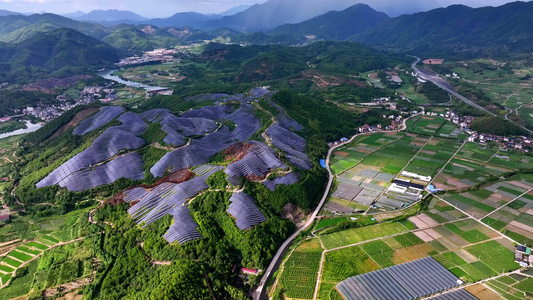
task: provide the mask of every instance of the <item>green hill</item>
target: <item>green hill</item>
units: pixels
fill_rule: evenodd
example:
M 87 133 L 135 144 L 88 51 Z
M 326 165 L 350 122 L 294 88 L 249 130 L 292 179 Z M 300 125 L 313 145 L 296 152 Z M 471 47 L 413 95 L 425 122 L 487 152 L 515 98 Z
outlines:
M 0 17 L 0 41 L 11 43 L 18 43 L 34 36 L 39 33 L 46 32 L 61 28 L 69 28 L 74 29 L 84 34 L 98 39 L 102 38 L 110 32 L 110 29 L 98 24 L 76 21 L 68 18 L 53 14 L 45 13 L 47 14 L 35 14 L 30 16 L 16 15 L 11 15 Z
M 358 4 L 341 11 L 332 11 L 325 14 L 297 24 L 286 24 L 269 31 L 266 33 L 273 34 L 290 34 L 298 36 L 315 35 L 317 39 L 334 40 L 344 40 L 356 34 L 361 33 L 373 27 L 389 17 L 384 13 L 378 12 L 367 5 L 363 4 Z
M 466 6 L 458 5 L 432 10 L 428 12 L 406 15 L 386 20 L 369 30 L 350 39 L 375 46 L 412 47 L 423 45 L 452 45 L 476 47 L 504 47 L 511 51 L 516 50 L 533 50 L 533 33 L 531 29 L 533 25 L 533 2 L 514 2 L 498 7 L 484 7 L 475 9 Z
M 120 56 L 120 51 L 97 40 L 72 29 L 63 28 L 40 34 L 35 36 L 20 43 L 0 45 L 0 77 L 8 79 L 15 79 L 25 77 L 66 76 L 90 70 L 95 70 L 104 66 L 108 66 L 118 61 Z

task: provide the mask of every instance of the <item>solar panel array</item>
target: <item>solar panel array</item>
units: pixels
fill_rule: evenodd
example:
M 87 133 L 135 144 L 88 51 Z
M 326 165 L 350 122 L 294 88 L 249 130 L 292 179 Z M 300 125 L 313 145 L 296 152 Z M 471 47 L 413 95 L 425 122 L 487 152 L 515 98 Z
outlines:
M 224 119 L 234 122 L 237 126 L 232 132 L 233 137 L 239 141 L 244 141 L 248 139 L 256 132 L 261 128 L 260 120 L 256 118 L 253 113 L 254 109 L 253 105 L 243 104 L 240 108 L 231 114 L 225 117 Z
M 249 105 L 243 105 L 238 110 L 231 114 L 226 116 L 225 119 L 235 122 L 237 126 L 231 133 L 226 125 L 217 131 L 207 135 L 202 138 L 193 140 L 188 146 L 178 149 L 166 154 L 162 159 L 153 166 L 150 170 L 154 177 L 161 177 L 168 168 L 173 171 L 205 164 L 208 162 L 210 157 L 237 142 L 249 139 L 256 131 L 260 129 L 260 122 L 253 114 L 253 106 Z
M 168 183 L 164 183 L 158 186 L 142 198 L 132 199 L 129 201 L 135 201 L 140 200 L 140 202 L 131 207 L 128 212 L 135 220 L 139 224 L 143 224 L 143 228 L 164 216 L 172 213 L 173 209 L 184 204 L 186 200 L 194 197 L 202 190 L 208 189 L 208 186 L 201 177 L 196 177 L 188 181 L 178 184 Z
M 342 294 L 345 299 L 352 300 L 358 299 L 393 300 L 412 299 L 426 296 L 459 286 L 462 282 L 454 275 L 431 257 L 421 259 L 364 274 L 349 278 L 336 285 L 337 290 Z
M 250 93 L 253 98 L 260 98 L 265 96 L 270 93 L 271 93 L 268 89 L 261 87 L 257 87 L 250 91 Z
M 291 185 L 297 183 L 300 177 L 301 176 L 297 173 L 290 173 L 286 175 L 281 177 L 278 177 L 273 180 L 267 180 L 262 183 L 271 191 L 274 191 L 278 185 Z
M 431 257 L 427 257 L 425 258 L 409 262 L 392 267 L 387 270 L 414 298 L 418 298 L 432 294 L 441 291 L 450 289 L 459 285 L 458 281 L 460 282 L 458 278 Z
M 120 106 L 108 106 L 100 108 L 100 111 L 93 116 L 88 118 L 83 121 L 73 130 L 73 134 L 78 135 L 84 135 L 89 132 L 97 129 L 105 125 L 118 116 L 124 112 L 124 108 Z
M 173 215 L 174 223 L 170 227 L 163 237 L 166 240 L 170 243 L 176 242 L 177 240 L 179 244 L 183 244 L 189 241 L 202 238 L 202 236 L 197 229 L 198 225 L 193 219 L 187 206 L 178 206 L 172 210 L 171 214 Z
M 215 106 L 208 106 L 197 109 L 191 110 L 180 115 L 183 117 L 190 118 L 199 118 L 201 117 L 213 120 L 218 120 L 222 119 L 228 115 L 232 111 L 232 107 L 228 105 L 219 105 Z
M 282 108 L 274 102 L 270 100 L 267 102 L 272 106 L 278 110 L 279 114 L 277 116 L 276 114 L 276 119 L 281 126 L 287 129 L 298 131 L 303 130 L 306 128 L 291 118 L 289 116 L 283 108 Z
M 203 135 L 212 132 L 217 129 L 218 126 L 215 121 L 204 118 L 187 118 L 177 117 L 169 111 L 164 109 L 154 109 L 141 114 L 141 117 L 151 122 L 157 122 L 161 124 L 163 131 L 167 133 L 167 135 L 163 141 L 168 144 L 176 147 L 184 145 L 186 140 L 185 136 L 194 136 Z
M 284 128 L 277 124 L 273 125 L 267 129 L 266 133 L 271 139 L 273 145 L 286 153 L 286 159 L 294 165 L 301 169 L 306 170 L 310 169 L 312 165 L 309 160 L 309 158 L 304 152 L 306 145 L 306 140 L 288 129 Z
M 62 186 L 68 186 L 78 191 L 84 184 L 80 182 L 77 186 L 72 186 L 73 183 L 66 183 L 71 181 L 70 177 L 75 173 L 83 170 L 86 176 L 90 175 L 91 176 L 98 176 L 98 174 L 93 172 L 86 172 L 88 168 L 105 161 L 118 154 L 121 150 L 128 149 L 138 149 L 147 143 L 135 135 L 146 129 L 146 124 L 135 114 L 128 113 L 122 116 L 118 119 L 126 122 L 122 125 L 108 128 L 98 137 L 93 142 L 87 149 L 76 155 L 46 176 L 46 177 L 35 185 L 39 188 L 59 184 Z M 90 182 L 98 182 L 98 178 L 91 178 Z M 137 171 L 137 165 L 133 165 L 133 170 Z M 136 174 L 126 178 L 137 178 Z M 131 162 L 137 162 L 133 158 Z
M 224 167 L 223 166 L 211 165 L 203 165 L 192 171 L 194 172 L 196 176 L 200 176 L 202 179 L 206 180 L 212 175 L 216 172 L 224 169 Z
M 142 180 L 144 177 L 143 161 L 138 153 L 130 153 L 119 157 L 109 162 L 96 167 L 92 170 L 89 169 L 76 172 L 67 177 L 63 180 L 59 182 L 60 187 L 65 187 L 71 192 L 88 190 L 100 186 L 110 184 L 121 178 L 126 178 L 136 180 Z
M 464 289 L 460 289 L 458 290 L 440 295 L 430 299 L 437 300 L 478 300 L 478 298 L 474 296 Z
M 148 193 L 145 189 L 141 187 L 136 187 L 138 188 L 135 188 L 125 191 L 126 196 L 124 200 L 127 202 L 135 201 L 141 199 L 147 195 Z
M 260 177 L 265 175 L 271 170 L 280 168 L 284 170 L 287 166 L 282 161 L 277 158 L 274 150 L 261 142 L 251 141 L 252 145 L 253 145 L 249 153 L 242 159 L 227 166 L 225 172 L 228 176 L 228 180 L 231 184 L 236 185 L 238 184 L 238 178 L 250 176 L 256 176 Z
M 255 203 L 254 199 L 245 193 L 237 193 L 232 195 L 232 197 L 228 200 L 232 203 L 228 206 L 227 212 L 236 219 L 236 224 L 239 229 L 243 230 L 250 229 L 254 226 L 266 221 L 266 217 L 262 213 L 257 207 Z

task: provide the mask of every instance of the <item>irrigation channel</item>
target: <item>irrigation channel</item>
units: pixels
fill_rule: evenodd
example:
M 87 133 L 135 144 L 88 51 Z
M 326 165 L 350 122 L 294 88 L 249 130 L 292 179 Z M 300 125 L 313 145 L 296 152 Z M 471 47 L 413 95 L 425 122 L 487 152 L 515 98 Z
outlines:
M 300 233 L 308 229 L 314 222 L 317 216 L 328 197 L 334 178 L 329 165 L 331 155 L 335 149 L 336 149 L 352 142 L 356 137 L 366 133 L 359 133 L 351 137 L 351 139 L 347 141 L 330 148 L 326 157 L 326 168 L 328 172 L 328 182 L 322 198 L 315 210 L 308 218 L 305 224 L 296 231 L 281 245 L 262 277 L 259 285 L 253 293 L 252 295 L 254 300 L 268 299 L 268 296 L 265 290 L 267 282 L 272 275 L 273 271 L 278 269 L 285 254 L 294 239 L 299 236 Z M 394 132 L 406 130 L 406 121 L 410 118 L 404 118 L 401 128 Z M 417 115 L 415 115 L 410 117 L 411 118 Z

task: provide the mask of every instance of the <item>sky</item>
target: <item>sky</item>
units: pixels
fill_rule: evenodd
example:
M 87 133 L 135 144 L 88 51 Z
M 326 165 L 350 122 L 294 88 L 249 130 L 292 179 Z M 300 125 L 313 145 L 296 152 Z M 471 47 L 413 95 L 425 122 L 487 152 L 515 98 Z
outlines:
M 236 6 L 243 5 L 252 5 L 256 3 L 262 3 L 267 0 L 110 0 L 5 0 L 0 0 L 0 9 L 27 13 L 30 12 L 48 12 L 60 14 L 78 11 L 88 12 L 97 9 L 108 9 L 129 10 L 146 17 L 167 17 L 179 12 L 194 11 L 202 13 L 219 13 Z M 512 1 L 506 0 L 434 0 L 442 6 L 447 6 L 451 4 L 463 4 L 474 7 L 485 6 L 489 5 L 496 6 Z M 389 0 L 397 4 L 397 0 Z M 359 1 L 354 0 L 354 5 Z

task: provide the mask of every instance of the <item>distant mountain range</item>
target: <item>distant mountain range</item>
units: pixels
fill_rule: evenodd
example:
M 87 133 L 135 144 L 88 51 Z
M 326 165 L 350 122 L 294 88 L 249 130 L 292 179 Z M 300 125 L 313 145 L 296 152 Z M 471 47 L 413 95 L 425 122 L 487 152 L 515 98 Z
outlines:
M 440 8 L 426 12 L 392 18 L 385 20 L 366 32 L 355 35 L 349 39 L 375 46 L 414 47 L 426 44 L 443 45 L 449 45 L 453 44 L 482 47 L 490 46 L 499 47 L 505 47 L 510 50 L 517 49 L 533 49 L 533 2 L 513 2 L 497 7 L 484 7 L 476 9 L 461 5 L 455 5 L 445 8 Z
M 17 56 L 13 49 L 27 54 L 22 45 L 38 50 L 38 43 L 50 44 L 52 39 L 49 34 L 54 33 L 61 43 L 69 37 L 86 42 L 100 49 L 105 45 L 108 52 L 115 49 L 142 51 L 162 47 L 171 47 L 177 44 L 208 40 L 229 43 L 260 44 L 300 44 L 307 40 L 305 36 L 314 36 L 320 40 L 357 41 L 382 48 L 392 48 L 417 54 L 455 53 L 489 48 L 500 53 L 516 50 L 533 52 L 533 2 L 516 2 L 497 7 L 471 8 L 459 5 L 436 9 L 426 12 L 390 18 L 385 14 L 363 4 L 357 4 L 341 11 L 331 11 L 296 24 L 285 24 L 264 32 L 254 31 L 260 28 L 268 28 L 284 20 L 301 18 L 310 12 L 291 14 L 286 8 L 308 0 L 271 0 L 263 4 L 253 6 L 244 11 L 228 17 L 210 16 L 194 13 L 179 13 L 169 18 L 142 21 L 138 24 L 125 24 L 106 26 L 92 22 L 74 20 L 53 14 L 17 15 L 0 16 L 0 41 L 2 49 L 2 61 L 11 65 L 10 59 L 14 59 L 20 67 L 25 62 L 50 67 L 49 62 L 33 63 L 33 59 L 23 60 L 23 56 Z M 139 18 L 127 12 L 107 11 L 100 15 L 107 20 L 124 17 Z M 281 9 L 276 18 L 251 18 L 262 13 L 266 16 L 272 15 L 276 9 Z M 199 29 L 194 26 L 174 26 L 170 24 L 196 24 Z M 243 33 L 232 29 L 236 27 L 253 33 Z M 102 55 L 111 58 L 117 57 L 113 55 Z M 233 25 L 224 27 L 215 24 Z M 94 11 L 91 16 L 99 16 Z M 78 48 L 80 53 L 86 53 Z
M 286 24 L 266 32 L 269 34 L 280 34 L 301 36 L 312 35 L 318 39 L 331 40 L 345 40 L 356 34 L 364 32 L 372 28 L 377 24 L 389 18 L 385 13 L 378 12 L 365 4 L 358 4 L 341 11 L 332 11 L 325 14 L 297 24 Z
M 144 21 L 148 19 L 130 11 L 108 10 L 94 10 L 90 12 L 73 18 L 77 20 L 83 21 L 106 22 L 126 21 L 135 22 L 139 22 Z
M 235 7 L 234 7 L 227 10 L 217 14 L 220 16 L 230 16 L 244 11 L 248 9 L 251 5 L 240 5 Z
M 16 15 L 23 15 L 22 13 L 14 12 L 6 10 L 4 10 L 0 9 L 0 16 Z

